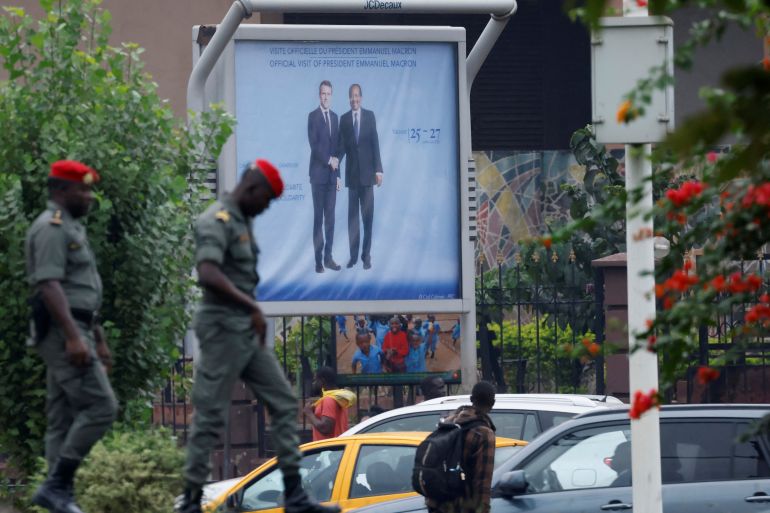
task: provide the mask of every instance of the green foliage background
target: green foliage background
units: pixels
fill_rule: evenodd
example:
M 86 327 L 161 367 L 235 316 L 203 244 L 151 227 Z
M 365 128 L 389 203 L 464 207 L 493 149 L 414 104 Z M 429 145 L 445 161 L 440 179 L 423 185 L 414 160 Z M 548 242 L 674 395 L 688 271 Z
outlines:
M 95 0 L 40 0 L 46 16 L 36 21 L 20 8 L 4 7 L 0 17 L 0 61 L 10 78 L 0 83 L 0 214 L 0 367 L 0 452 L 9 454 L 20 468 L 30 471 L 42 449 L 44 425 L 44 368 L 34 352 L 26 347 L 28 316 L 26 301 L 29 291 L 24 278 L 23 240 L 27 226 L 45 206 L 47 173 L 51 162 L 66 158 L 81 160 L 101 172 L 103 181 L 97 186 L 95 207 L 85 221 L 104 284 L 103 320 L 115 363 L 111 380 L 125 412 L 148 411 L 136 406 L 137 401 L 149 405 L 151 395 L 165 379 L 178 355 L 177 344 L 188 322 L 190 301 L 194 290 L 190 272 L 193 266 L 190 224 L 205 198 L 204 178 L 232 130 L 233 120 L 216 109 L 193 120 L 188 127 L 174 117 L 168 105 L 157 96 L 155 83 L 142 70 L 141 49 L 130 43 L 117 48 L 109 46 L 110 16 Z M 124 408 L 130 400 L 134 407 Z
M 580 334 L 572 329 L 570 325 L 560 326 L 547 316 L 520 325 L 504 319 L 502 327 L 502 339 L 505 355 L 515 355 L 516 359 L 526 360 L 527 366 L 524 383 L 526 393 L 552 391 L 558 393 L 583 393 L 587 391 L 579 385 L 583 365 L 578 358 L 586 354 L 581 345 L 583 338 L 594 342 L 595 336 L 590 331 Z M 513 365 L 504 370 L 507 383 L 516 383 L 517 366 Z M 489 331 L 494 333 L 497 341 L 501 340 L 499 322 L 488 323 Z M 540 369 L 540 384 L 542 388 L 538 389 L 537 368 L 539 363 Z

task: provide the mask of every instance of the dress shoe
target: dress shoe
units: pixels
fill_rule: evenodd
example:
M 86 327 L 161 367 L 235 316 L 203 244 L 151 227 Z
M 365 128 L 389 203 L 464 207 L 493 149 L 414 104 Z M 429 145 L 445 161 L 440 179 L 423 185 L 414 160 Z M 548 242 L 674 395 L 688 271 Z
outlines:
M 371 262 L 370 260 L 366 260 L 365 262 L 364 260 L 363 266 L 364 270 L 367 270 L 371 268 Z
M 351 268 L 355 266 L 357 261 L 358 260 L 352 259 L 347 263 L 346 267 L 349 268 Z
M 336 263 L 333 259 L 329 259 L 324 262 L 324 266 L 327 268 L 331 270 L 338 271 L 341 269 L 341 266 Z
M 318 264 L 316 264 L 315 268 L 315 272 L 318 273 L 322 273 L 324 272 L 324 268 L 322 265 Z

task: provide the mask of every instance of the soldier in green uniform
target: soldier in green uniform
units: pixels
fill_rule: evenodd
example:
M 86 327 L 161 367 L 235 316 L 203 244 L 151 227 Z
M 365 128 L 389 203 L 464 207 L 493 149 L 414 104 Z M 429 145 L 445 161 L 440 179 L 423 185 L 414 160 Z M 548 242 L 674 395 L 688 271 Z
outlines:
M 197 513 L 201 511 L 202 486 L 210 473 L 210 453 L 226 423 L 232 388 L 237 379 L 243 380 L 259 400 L 266 404 L 271 418 L 273 438 L 284 483 L 284 505 L 286 513 L 338 513 L 337 506 L 322 506 L 310 499 L 303 488 L 299 471 L 300 452 L 296 427 L 298 408 L 296 399 L 272 349 L 265 345 L 266 324 L 253 294 L 259 279 L 256 269 L 258 249 L 252 235 L 252 219 L 266 209 L 283 192 L 283 183 L 277 169 L 266 160 L 258 160 L 245 168 L 239 183 L 231 194 L 225 194 L 200 215 L 195 225 L 196 259 L 199 282 L 203 289 L 203 297 L 195 315 L 194 326 L 200 347 L 192 396 L 195 409 L 184 474 L 186 483 L 183 499 L 176 509 L 183 513 Z
M 74 475 L 82 460 L 110 426 L 116 416 L 117 404 L 104 367 L 111 365 L 110 354 L 97 315 L 102 299 L 102 285 L 83 225 L 77 220 L 88 213 L 93 200 L 91 185 L 99 180 L 99 175 L 91 168 L 75 161 L 57 161 L 51 167 L 48 184 L 50 198 L 46 210 L 37 217 L 28 231 L 25 244 L 28 280 L 33 289 L 33 339 L 46 367 L 47 392 L 45 449 L 49 472 L 48 477 L 36 491 L 32 503 L 58 513 L 82 513 L 74 499 Z

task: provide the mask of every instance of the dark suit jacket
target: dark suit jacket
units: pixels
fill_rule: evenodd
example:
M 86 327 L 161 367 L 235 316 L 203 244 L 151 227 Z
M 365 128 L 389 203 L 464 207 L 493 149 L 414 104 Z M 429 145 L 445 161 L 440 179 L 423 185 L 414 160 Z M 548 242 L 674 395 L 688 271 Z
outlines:
M 341 161 L 343 157 L 347 156 L 345 167 L 345 187 L 371 186 L 376 184 L 376 173 L 382 173 L 378 135 L 376 129 L 376 120 L 373 112 L 362 108 L 358 143 L 356 143 L 353 127 L 353 120 L 352 111 L 343 114 L 340 120 L 338 150 L 338 157 Z
M 340 175 L 339 168 L 333 173 L 329 164 L 329 158 L 337 153 L 338 134 L 339 128 L 337 114 L 330 110 L 329 114 L 331 127 L 331 136 L 325 123 L 322 111 L 320 106 L 308 114 L 308 139 L 311 150 L 309 169 L 310 184 L 322 184 L 333 183 Z

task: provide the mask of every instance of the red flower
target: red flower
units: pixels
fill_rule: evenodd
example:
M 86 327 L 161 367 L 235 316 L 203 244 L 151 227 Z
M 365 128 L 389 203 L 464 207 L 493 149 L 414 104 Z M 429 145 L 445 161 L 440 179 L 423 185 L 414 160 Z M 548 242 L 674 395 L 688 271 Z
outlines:
M 647 7 L 648 3 L 647 0 L 636 0 L 637 5 L 640 7 Z
M 647 329 L 651 329 L 654 323 L 655 322 L 651 319 L 647 319 L 645 322 Z
M 770 294 L 769 296 L 766 292 L 759 297 L 760 302 L 765 303 L 765 304 L 770 303 Z
M 592 343 L 592 342 L 589 338 L 583 338 L 581 341 L 582 344 L 587 350 Z
M 723 292 L 726 288 L 726 281 L 724 276 L 720 274 L 714 277 L 711 281 L 711 285 L 716 292 Z
M 749 207 L 756 205 L 767 207 L 770 207 L 770 182 L 766 182 L 758 186 L 752 185 L 749 186 L 745 195 L 742 200 L 742 205 L 745 207 Z
M 588 352 L 593 356 L 597 356 L 601 351 L 601 347 L 596 342 L 590 344 L 587 348 Z
M 762 63 L 763 67 L 765 71 L 770 71 L 770 57 L 767 56 L 763 58 Z
M 713 163 L 717 161 L 718 159 L 718 157 L 716 153 L 714 152 L 708 152 L 706 156 L 707 161 L 711 163 Z
M 717 379 L 720 375 L 720 371 L 716 369 L 706 366 L 702 366 L 698 368 L 697 375 L 697 379 L 699 383 L 704 385 L 708 383 Z
M 656 389 L 652 389 L 646 394 L 641 391 L 637 390 L 634 395 L 631 407 L 629 411 L 629 417 L 632 419 L 639 419 L 642 414 L 654 407 L 659 407 L 659 398 Z
M 665 293 L 665 289 L 663 284 L 656 284 L 655 289 L 655 294 L 657 298 L 659 298 L 663 297 Z
M 647 349 L 650 351 L 654 351 L 657 339 L 658 338 L 654 335 L 649 335 L 648 340 Z
M 685 272 L 689 272 L 693 268 L 693 264 L 692 260 L 688 259 L 686 259 L 683 264 L 683 269 Z
M 673 300 L 671 297 L 665 297 L 663 304 L 664 309 L 668 310 L 672 308 L 673 306 L 674 301 Z
M 550 237 L 546 237 L 542 239 L 542 243 L 547 250 L 550 250 L 552 245 L 552 238 Z
M 693 199 L 701 194 L 705 188 L 704 184 L 698 181 L 686 181 L 677 189 L 671 189 L 666 192 L 667 199 L 676 207 L 681 207 L 686 205 Z
M 763 283 L 762 278 L 755 274 L 750 274 L 744 280 L 739 272 L 735 272 L 730 275 L 728 289 L 730 292 L 735 294 L 755 292 L 760 289 Z
M 770 320 L 770 306 L 766 304 L 758 304 L 753 306 L 750 310 L 745 313 L 744 319 L 747 324 L 753 324 L 758 322 L 761 320 L 766 321 Z

